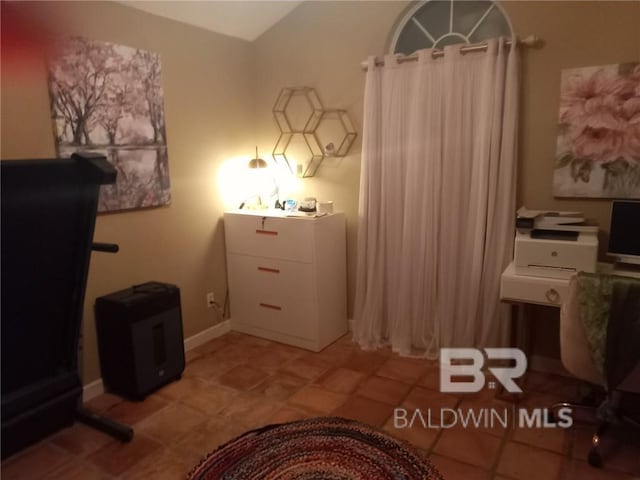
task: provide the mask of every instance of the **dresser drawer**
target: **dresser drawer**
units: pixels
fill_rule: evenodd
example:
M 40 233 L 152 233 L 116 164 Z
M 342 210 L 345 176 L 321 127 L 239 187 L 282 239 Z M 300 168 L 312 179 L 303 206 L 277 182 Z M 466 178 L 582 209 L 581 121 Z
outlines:
M 568 280 L 538 277 L 519 275 L 502 275 L 501 282 L 501 299 L 529 303 L 534 303 L 559 307 L 563 301 L 567 298 L 568 292 Z
M 271 217 L 262 217 L 257 215 L 225 214 L 225 227 L 226 245 L 228 253 L 232 253 L 297 261 L 310 263 L 314 257 L 313 223 L 303 218 L 299 219 Z
M 314 302 L 304 301 L 297 298 L 270 298 L 256 292 L 247 291 L 233 295 L 231 301 L 233 321 L 267 331 L 283 332 L 288 335 L 306 339 L 313 339 L 317 337 L 317 330 L 316 307 Z
M 312 264 L 270 258 L 236 254 L 228 254 L 228 269 L 230 282 L 235 288 L 253 292 L 265 301 L 281 303 L 290 298 L 295 298 L 301 301 L 316 301 L 314 268 Z

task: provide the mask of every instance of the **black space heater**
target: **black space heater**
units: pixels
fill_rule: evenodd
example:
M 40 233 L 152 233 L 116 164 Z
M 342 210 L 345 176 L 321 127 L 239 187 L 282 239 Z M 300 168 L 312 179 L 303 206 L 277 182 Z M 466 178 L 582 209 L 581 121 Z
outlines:
M 134 400 L 140 400 L 167 383 L 180 378 L 185 366 L 184 348 L 179 288 L 174 285 L 157 282 L 147 282 L 96 299 L 95 313 L 101 370 L 103 382 L 108 390 Z
M 81 153 L 66 159 L 13 160 L 0 161 L 1 199 L 1 451 L 3 459 L 78 419 L 123 441 L 132 440 L 133 429 L 82 409 L 82 386 L 78 365 L 78 347 L 91 250 L 117 253 L 118 245 L 93 243 L 93 237 L 100 185 L 115 182 L 116 172 L 103 155 Z

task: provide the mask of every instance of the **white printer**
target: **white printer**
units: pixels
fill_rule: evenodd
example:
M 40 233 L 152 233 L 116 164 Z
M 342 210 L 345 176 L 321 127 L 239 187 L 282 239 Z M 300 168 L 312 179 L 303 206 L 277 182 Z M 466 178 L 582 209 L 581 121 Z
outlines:
M 587 225 L 579 212 L 542 212 L 519 209 L 516 221 L 517 229 L 515 239 L 514 260 L 515 274 L 524 275 L 555 278 L 568 278 L 573 274 L 580 271 L 589 272 L 596 272 L 598 248 L 598 227 L 594 225 Z

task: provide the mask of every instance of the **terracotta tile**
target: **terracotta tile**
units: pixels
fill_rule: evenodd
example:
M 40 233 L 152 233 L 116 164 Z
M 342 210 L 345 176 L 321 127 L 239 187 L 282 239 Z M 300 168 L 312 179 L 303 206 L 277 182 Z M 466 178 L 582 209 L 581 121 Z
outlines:
M 212 359 L 219 362 L 237 362 L 237 364 L 246 364 L 256 350 L 259 350 L 259 347 L 238 343 L 233 343 L 222 348 L 209 356 Z
M 395 380 L 376 376 L 371 376 L 358 387 L 357 394 L 364 397 L 390 404 L 398 407 L 403 399 L 404 399 L 411 388 L 411 386 Z
M 59 468 L 73 460 L 73 456 L 61 449 L 46 442 L 41 442 L 13 456 L 2 463 L 1 473 L 3 479 L 20 480 L 27 480 L 43 478 L 49 473 Z
M 327 414 L 341 405 L 348 397 L 344 394 L 332 392 L 316 386 L 306 386 L 294 394 L 289 400 L 290 404 L 306 408 L 315 411 Z
M 197 377 L 208 380 L 216 378 L 237 366 L 246 363 L 246 360 L 232 359 L 215 359 L 214 355 L 206 356 L 196 360 L 187 365 L 183 375 L 189 377 Z
M 466 463 L 480 467 L 487 470 L 491 468 L 497 459 L 501 443 L 500 439 L 486 433 L 478 431 L 474 429 L 457 426 L 456 427 L 445 429 L 435 446 L 434 452 L 441 455 Z
M 196 394 L 200 386 L 204 384 L 203 380 L 195 377 L 182 377 L 180 380 L 172 382 L 157 391 L 156 394 L 168 400 L 178 400 L 184 397 Z
M 473 396 L 470 398 L 465 395 L 460 403 L 457 408 L 464 413 L 462 414 L 467 416 L 470 409 L 475 413 L 476 417 L 482 420 L 476 424 L 473 424 L 475 429 L 500 437 L 504 436 L 506 432 L 512 431 L 514 427 L 514 419 L 513 414 L 515 406 L 514 404 L 493 398 L 492 395 L 478 396 Z M 493 417 L 494 413 L 497 417 Z
M 139 422 L 168 405 L 166 401 L 157 396 L 153 395 L 148 397 L 143 401 L 139 402 L 122 401 L 105 412 L 106 416 L 118 422 L 131 426 Z
M 308 352 L 308 351 L 298 347 L 293 346 L 280 343 L 277 343 L 269 349 L 285 355 L 290 359 L 299 358 Z
M 282 407 L 280 410 L 276 411 L 270 419 L 270 423 L 274 424 L 287 423 L 304 419 L 309 418 L 314 415 L 307 412 L 305 412 L 288 407 Z
M 295 359 L 280 367 L 279 372 L 294 375 L 309 380 L 314 380 L 322 375 L 328 369 L 299 359 Z
M 527 395 L 521 395 L 519 396 L 510 394 L 506 391 L 502 391 L 498 388 L 489 388 L 489 384 L 492 382 L 498 382 L 490 375 L 485 373 L 485 386 L 477 392 L 464 392 L 455 394 L 463 401 L 478 401 L 485 402 L 497 400 L 511 404 L 514 404 L 524 399 Z M 438 385 L 437 390 L 440 390 Z
M 328 390 L 340 393 L 352 393 L 365 378 L 366 374 L 357 371 L 344 368 L 337 368 L 327 372 L 315 382 L 327 390 Z
M 201 425 L 196 429 L 184 434 L 177 438 L 170 450 L 179 458 L 181 462 L 186 464 L 193 468 L 200 460 L 220 446 L 240 435 L 246 431 L 246 427 L 221 416 L 214 415 L 206 422 Z
M 180 402 L 200 412 L 208 415 L 217 414 L 234 401 L 237 395 L 237 392 L 218 385 L 213 385 L 202 382 L 199 386 L 193 389 L 190 395 L 183 397 Z
M 207 355 L 215 352 L 229 345 L 229 342 L 222 337 L 217 337 L 199 346 L 192 350 L 193 351 L 202 355 Z
M 161 448 L 161 444 L 154 440 L 138 432 L 136 432 L 132 441 L 128 443 L 114 442 L 108 444 L 89 456 L 88 460 L 102 470 L 110 475 L 117 476 L 121 474 L 138 462 L 155 451 Z
M 234 331 L 231 331 L 227 333 L 219 337 L 219 338 L 224 340 L 230 343 L 236 343 L 240 340 L 248 336 L 248 335 L 243 333 Z
M 580 383 L 574 378 L 529 370 L 526 375 L 523 390 L 527 392 L 535 391 L 533 392 L 544 393 L 565 398 L 569 401 L 577 398 Z
M 96 467 L 86 462 L 73 460 L 75 461 L 66 463 L 50 472 L 45 476 L 40 478 L 50 479 L 79 480 L 107 480 L 109 477 L 103 472 Z
M 236 344 L 254 347 L 271 347 L 277 343 L 267 339 L 249 335 L 245 335 L 236 341 Z
M 415 386 L 411 390 L 402 403 L 402 407 L 408 410 L 414 410 L 418 409 L 423 413 L 430 412 L 434 419 L 441 419 L 442 409 L 446 408 L 450 409 L 454 407 L 459 400 L 452 395 L 438 392 L 423 387 Z
M 571 429 L 559 428 L 521 428 L 517 424 L 513 430 L 512 440 L 517 442 L 524 443 L 529 445 L 567 455 L 569 451 L 572 433 Z
M 271 399 L 283 401 L 290 397 L 308 382 L 304 379 L 297 376 L 280 373 L 268 377 L 255 387 L 251 389 L 251 393 L 261 394 Z
M 165 448 L 161 448 L 146 457 L 129 469 L 124 472 L 123 477 L 129 480 L 144 480 L 148 479 L 161 480 L 183 480 L 194 465 L 186 464 L 176 453 L 169 449 Z
M 259 369 L 270 374 L 274 374 L 278 369 L 282 365 L 293 358 L 292 356 L 281 350 L 273 348 L 263 348 L 254 354 L 248 361 L 248 365 L 255 369 Z
M 151 437 L 167 445 L 174 441 L 180 435 L 193 429 L 200 424 L 204 422 L 206 417 L 192 409 L 180 404 L 171 404 L 165 409 L 139 423 L 136 430 L 142 432 Z
M 549 409 L 556 403 L 567 401 L 566 398 L 561 396 L 548 393 L 534 392 L 536 391 L 528 392 L 525 391 L 523 396 L 518 405 L 519 407 L 532 408 L 545 408 Z
M 426 370 L 426 366 L 425 361 L 421 361 L 413 359 L 397 358 L 389 358 L 376 373 L 379 376 L 389 378 L 411 384 L 416 383 Z
M 218 382 L 223 385 L 239 390 L 245 391 L 254 387 L 264 380 L 268 376 L 265 372 L 245 365 L 241 365 L 236 367 L 219 377 Z
M 393 414 L 393 407 L 387 404 L 355 395 L 348 398 L 344 404 L 332 412 L 332 415 L 356 420 L 361 422 L 379 427 L 384 425 L 385 421 Z
M 195 360 L 196 360 L 203 357 L 203 354 L 194 350 L 188 350 L 190 351 L 185 351 L 185 364 L 189 364 Z
M 440 372 L 439 367 L 428 364 L 426 367 L 426 373 L 418 380 L 417 384 L 423 387 L 438 391 L 440 391 Z
M 355 350 L 355 347 L 335 343 L 328 346 L 320 352 L 314 353 L 308 353 L 302 356 L 301 359 L 311 361 L 319 365 L 327 367 L 334 367 L 342 364 L 348 360 Z
M 121 397 L 110 393 L 104 393 L 84 403 L 84 407 L 93 411 L 97 413 L 102 413 L 125 400 Z
M 443 476 L 445 479 L 476 480 L 490 480 L 491 476 L 489 472 L 478 467 L 456 461 L 449 458 L 438 455 L 430 455 L 429 459 Z
M 508 442 L 505 447 L 498 465 L 497 472 L 519 480 L 561 480 L 564 473 L 563 465 L 564 457 L 558 454 L 526 445 L 513 442 Z
M 398 438 L 408 442 L 417 448 L 424 451 L 428 451 L 432 448 L 440 430 L 440 428 L 430 428 L 417 424 L 413 424 L 411 425 L 403 421 L 394 421 L 393 414 L 383 427 L 385 431 Z
M 610 426 L 600 438 L 600 445 L 599 450 L 605 468 L 631 474 L 640 477 L 640 438 L 637 432 L 633 427 L 623 426 Z M 596 430 L 596 424 L 593 425 L 578 425 L 574 427 L 572 456 L 577 459 L 585 461 L 591 448 L 592 435 Z
M 108 443 L 115 441 L 112 437 L 98 430 L 77 422 L 70 427 L 63 430 L 51 438 L 51 442 L 77 456 L 85 456 L 95 451 Z
M 371 351 L 364 351 L 357 348 L 341 366 L 350 369 L 360 371 L 364 373 L 370 374 L 374 372 L 384 364 L 387 360 L 387 356 Z
M 229 406 L 222 411 L 220 415 L 229 419 L 234 423 L 243 425 L 248 429 L 263 426 L 267 424 L 272 416 L 280 407 L 280 405 L 269 399 L 259 396 L 247 394 L 240 394 Z
M 573 459 L 575 460 L 570 460 L 566 468 L 567 470 L 567 475 L 564 480 L 637 480 L 637 476 L 633 477 L 630 475 L 617 471 L 609 469 L 602 469 L 593 467 L 586 462 Z
M 348 343 L 334 342 L 326 347 L 320 352 L 316 354 L 320 356 L 326 357 L 335 363 L 340 363 L 344 361 L 350 357 L 352 353 L 359 349 L 354 343 Z

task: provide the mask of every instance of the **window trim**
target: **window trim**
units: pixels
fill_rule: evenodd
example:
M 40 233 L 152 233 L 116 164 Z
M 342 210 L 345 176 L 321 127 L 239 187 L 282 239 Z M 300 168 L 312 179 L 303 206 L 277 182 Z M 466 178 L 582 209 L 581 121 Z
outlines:
M 386 51 L 391 54 L 395 54 L 394 50 L 400 35 L 416 12 L 426 4 L 435 1 L 443 1 L 441 0 L 421 0 L 419 1 L 413 2 L 404 9 L 393 26 L 387 44 Z M 511 38 L 513 38 L 515 34 L 511 20 L 506 11 L 500 2 L 493 0 L 494 7 L 499 9 L 507 23 L 511 33 Z M 447 35 L 456 35 L 464 38 L 464 35 L 458 32 L 448 32 Z M 459 0 L 448 0 L 452 3 Z M 433 41 L 435 46 L 437 39 Z

